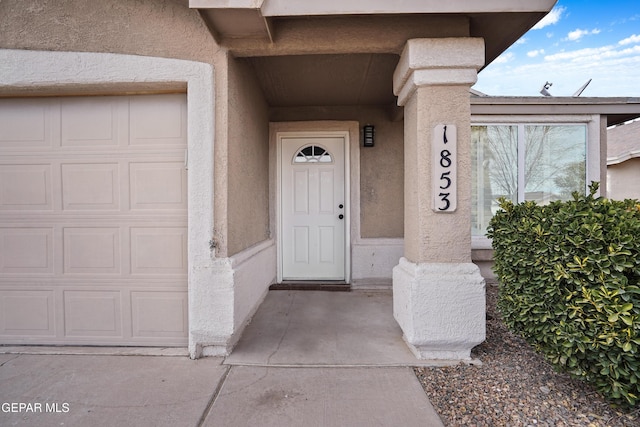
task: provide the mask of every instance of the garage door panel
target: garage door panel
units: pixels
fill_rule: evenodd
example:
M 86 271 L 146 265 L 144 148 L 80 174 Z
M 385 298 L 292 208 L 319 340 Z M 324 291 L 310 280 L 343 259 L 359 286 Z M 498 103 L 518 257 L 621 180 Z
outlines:
M 65 274 L 84 274 L 88 273 L 97 275 L 104 274 L 120 274 L 120 228 L 81 228 L 65 227 L 63 231 L 64 263 L 64 270 Z
M 185 167 L 186 131 L 186 97 L 178 94 L 135 97 L 116 97 L 0 99 L 0 343 L 123 345 L 186 345 L 188 336 L 187 285 L 187 175 Z
M 121 141 L 126 141 L 126 133 L 128 122 L 126 111 L 127 105 L 116 98 L 106 99 L 101 102 L 96 102 L 94 98 L 63 100 L 61 104 L 61 146 L 66 147 L 117 147 Z
M 121 296 L 119 291 L 64 291 L 65 335 L 72 337 L 123 337 L 121 320 L 122 312 Z
M 188 332 L 187 320 L 188 316 L 187 309 L 187 292 L 182 291 L 178 292 L 156 292 L 132 291 L 131 297 L 133 336 L 153 338 L 160 337 L 171 337 L 178 338 L 186 336 Z
M 7 290 L 5 291 L 0 291 L 0 306 L 2 315 L 0 315 L 0 335 L 17 336 L 25 335 L 50 337 L 55 335 L 54 310 L 54 292 L 42 290 Z
M 53 273 L 53 228 L 12 228 L 4 227 L 0 229 L 0 273 L 17 274 L 46 274 Z
M 143 96 L 132 98 L 130 106 L 131 113 L 130 128 L 130 145 L 135 146 L 145 145 L 176 146 L 185 146 L 186 138 L 186 101 L 183 96 L 167 96 L 162 99 L 150 96 Z
M 187 206 L 187 178 L 183 160 L 172 162 L 156 162 L 130 163 L 130 209 L 177 209 L 184 210 Z
M 51 164 L 2 164 L 0 167 L 0 210 L 49 210 L 53 209 L 52 185 L 52 168 Z
M 120 180 L 119 165 L 115 163 L 98 163 L 94 164 L 61 164 L 63 210 L 79 210 L 83 209 L 94 210 L 118 210 L 120 206 Z
M 50 132 L 50 120 L 51 114 L 49 113 L 50 103 L 39 100 L 13 100 L 9 102 L 0 103 L 0 150 L 11 148 L 47 147 L 51 145 Z
M 172 275 L 187 275 L 186 247 L 187 241 L 187 227 L 132 227 L 130 232 L 131 238 L 131 274 Z

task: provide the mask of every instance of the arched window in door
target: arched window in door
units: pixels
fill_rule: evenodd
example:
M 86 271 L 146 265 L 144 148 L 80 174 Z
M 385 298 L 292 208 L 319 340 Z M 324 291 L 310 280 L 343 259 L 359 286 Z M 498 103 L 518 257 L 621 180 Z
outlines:
M 325 149 L 319 146 L 315 145 L 308 145 L 299 150 L 294 157 L 293 163 L 330 163 L 334 161 L 330 153 Z

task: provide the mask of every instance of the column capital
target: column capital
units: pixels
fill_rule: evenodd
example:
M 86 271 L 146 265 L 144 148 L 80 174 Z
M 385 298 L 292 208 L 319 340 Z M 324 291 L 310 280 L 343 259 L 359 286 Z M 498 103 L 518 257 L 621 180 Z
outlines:
M 484 39 L 478 38 L 462 37 L 464 38 L 425 38 L 408 40 L 393 76 L 394 92 L 398 97 L 398 105 L 404 105 L 416 88 L 421 86 L 448 85 L 473 85 L 477 79 L 477 70 L 484 65 Z

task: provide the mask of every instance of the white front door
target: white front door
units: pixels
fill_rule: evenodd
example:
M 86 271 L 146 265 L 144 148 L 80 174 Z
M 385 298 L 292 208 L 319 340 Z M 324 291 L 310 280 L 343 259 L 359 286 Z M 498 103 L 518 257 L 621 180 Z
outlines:
M 345 280 L 345 238 L 347 209 L 345 195 L 345 136 L 315 136 L 313 137 L 284 137 L 280 139 L 281 189 L 281 242 L 282 280 Z

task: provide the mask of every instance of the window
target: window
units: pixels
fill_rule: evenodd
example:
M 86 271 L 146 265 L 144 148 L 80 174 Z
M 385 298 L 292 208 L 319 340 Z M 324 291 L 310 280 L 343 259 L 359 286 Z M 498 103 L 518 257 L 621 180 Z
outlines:
M 498 209 L 498 198 L 504 197 L 515 202 L 532 200 L 542 205 L 557 200 L 568 200 L 574 191 L 586 192 L 586 169 L 587 129 L 586 125 L 507 124 L 509 125 L 474 125 L 471 130 L 472 162 L 472 236 L 484 236 L 490 220 Z
M 332 157 L 328 151 L 323 148 L 319 146 L 314 145 L 310 145 L 300 149 L 294 158 L 293 163 L 314 163 L 318 162 L 323 163 L 332 163 Z

